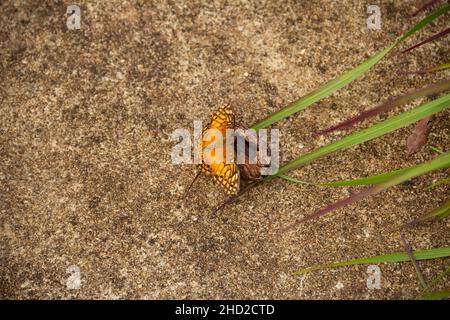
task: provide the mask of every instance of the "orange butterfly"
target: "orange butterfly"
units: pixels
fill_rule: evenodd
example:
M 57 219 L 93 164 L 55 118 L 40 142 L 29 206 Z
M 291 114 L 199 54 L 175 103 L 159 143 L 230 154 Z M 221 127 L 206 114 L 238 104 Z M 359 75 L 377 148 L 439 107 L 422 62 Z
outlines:
M 233 111 L 229 105 L 226 105 L 219 108 L 213 116 L 208 125 L 203 128 L 202 135 L 202 141 L 200 147 L 201 159 L 200 170 L 192 182 L 188 189 L 188 191 L 201 172 L 203 172 L 207 175 L 212 175 L 215 182 L 221 185 L 227 193 L 235 195 L 239 192 L 240 180 L 240 175 L 237 163 L 236 162 L 236 155 L 234 151 L 231 157 L 231 161 L 227 162 L 226 151 L 227 140 L 226 142 L 226 129 L 234 129 L 235 125 L 235 119 Z M 224 140 L 222 145 L 215 145 L 213 152 L 207 152 L 210 147 L 217 143 L 214 131 L 209 129 L 215 129 L 220 132 Z

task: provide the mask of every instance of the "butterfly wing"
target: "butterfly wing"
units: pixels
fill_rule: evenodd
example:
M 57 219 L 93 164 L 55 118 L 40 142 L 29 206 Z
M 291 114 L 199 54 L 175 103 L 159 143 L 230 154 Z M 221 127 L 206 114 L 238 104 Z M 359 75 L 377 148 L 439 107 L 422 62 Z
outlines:
M 208 129 L 218 129 L 224 138 L 226 135 L 226 130 L 235 126 L 235 118 L 232 110 L 227 104 L 218 110 L 213 116 L 211 121 L 203 130 L 203 139 L 201 147 L 202 155 L 202 163 L 200 166 L 201 170 L 207 175 L 212 175 L 214 180 L 224 188 L 227 193 L 232 194 L 236 194 L 239 192 L 240 178 L 239 170 L 236 161 L 236 156 L 234 152 L 231 163 L 226 163 L 226 154 L 225 149 L 226 143 L 216 148 L 215 150 L 222 154 L 222 161 L 206 161 L 207 157 L 211 157 L 211 155 L 205 153 L 205 149 L 212 143 L 207 141 L 210 139 L 204 139 L 208 133 Z

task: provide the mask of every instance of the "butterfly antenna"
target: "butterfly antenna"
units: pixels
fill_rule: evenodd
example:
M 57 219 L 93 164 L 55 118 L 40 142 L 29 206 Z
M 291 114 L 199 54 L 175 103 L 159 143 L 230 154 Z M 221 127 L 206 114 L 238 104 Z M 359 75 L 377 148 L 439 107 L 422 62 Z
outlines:
M 199 170 L 194 178 L 187 189 L 183 197 L 183 199 L 186 198 L 186 197 L 188 194 L 192 186 L 197 179 L 201 173 L 201 171 Z

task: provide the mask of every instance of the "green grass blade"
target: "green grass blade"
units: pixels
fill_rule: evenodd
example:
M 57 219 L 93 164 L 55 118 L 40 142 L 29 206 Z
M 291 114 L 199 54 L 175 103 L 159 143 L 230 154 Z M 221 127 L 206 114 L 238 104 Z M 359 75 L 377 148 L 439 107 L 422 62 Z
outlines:
M 442 300 L 450 297 L 450 290 L 446 290 L 448 291 L 438 291 L 425 294 L 420 297 L 419 300 Z
M 369 70 L 374 65 L 380 61 L 383 57 L 395 47 L 395 45 L 391 45 L 364 62 L 355 68 L 322 86 L 305 96 L 263 120 L 252 126 L 253 129 L 258 130 L 266 127 L 293 114 L 306 108 L 318 101 L 330 95 L 336 91 L 349 84 Z
M 449 68 L 450 68 L 450 63 L 446 63 L 442 64 L 436 67 L 429 69 L 429 72 L 432 72 L 445 70 Z
M 382 183 L 390 179 L 395 176 L 397 176 L 412 168 L 413 167 L 407 167 L 409 168 L 404 168 L 397 170 L 377 175 L 361 178 L 350 180 L 330 182 L 323 183 L 320 185 L 327 186 L 349 186 L 370 185 Z
M 375 186 L 376 191 L 379 192 L 388 188 L 396 185 L 413 178 L 436 170 L 447 168 L 450 166 L 450 153 L 445 153 L 430 161 L 411 168 L 405 172 L 392 178 L 385 182 Z
M 431 219 L 434 218 L 437 220 L 441 220 L 445 218 L 449 215 L 450 211 L 450 200 L 447 200 L 444 204 L 434 209 L 430 212 L 423 216 L 416 219 L 414 219 L 406 223 L 401 227 L 406 228 L 410 228 L 417 225 L 418 224 Z
M 440 221 L 446 218 L 450 215 L 450 209 L 447 209 L 447 210 L 439 214 L 436 218 L 439 222 Z
M 386 189 L 418 176 L 428 173 L 432 171 L 450 167 L 450 153 L 445 153 L 430 161 L 411 168 L 403 173 L 392 178 L 382 183 L 365 189 L 348 197 L 333 203 L 324 208 L 317 210 L 311 214 L 298 219 L 293 223 L 282 230 L 285 231 L 305 222 L 308 221 L 317 219 L 331 212 L 356 202 L 362 199 L 380 192 Z
M 258 130 L 266 127 L 295 113 L 308 107 L 314 103 L 328 96 L 349 84 L 361 76 L 376 64 L 383 58 L 393 49 L 412 35 L 443 14 L 444 14 L 450 10 L 450 3 L 432 13 L 418 23 L 402 36 L 393 44 L 376 54 L 353 69 L 333 80 L 325 84 L 304 97 L 285 107 L 263 120 L 253 125 L 252 129 Z
M 433 218 L 438 218 L 438 219 L 446 214 L 450 209 L 450 200 L 447 200 L 444 204 L 430 212 L 430 213 L 419 219 L 419 221 L 422 221 L 427 220 Z
M 440 154 L 442 154 L 446 152 L 434 146 L 430 146 L 430 149 Z
M 336 181 L 330 182 L 325 182 L 313 183 L 296 179 L 285 175 L 279 175 L 279 177 L 286 180 L 294 183 L 311 185 L 322 186 L 340 187 L 343 186 L 354 186 L 369 185 L 378 184 L 384 182 L 393 177 L 403 173 L 407 170 L 411 169 L 413 167 L 407 167 L 409 168 L 404 168 L 397 170 L 377 175 L 370 176 L 362 178 L 358 178 L 351 180 Z
M 338 151 L 350 148 L 351 147 L 376 138 L 416 122 L 426 117 L 439 112 L 449 107 L 450 105 L 450 93 L 444 96 L 427 103 L 409 111 L 386 120 L 367 129 L 353 134 L 316 150 L 312 152 L 302 156 L 279 168 L 278 173 L 265 179 L 270 179 L 276 176 L 282 175 L 298 167 L 306 164 L 312 161 Z
M 450 80 L 445 80 L 422 88 L 413 90 L 408 92 L 404 94 L 388 100 L 372 108 L 366 110 L 353 117 L 349 118 L 323 130 L 319 130 L 317 134 L 328 134 L 334 131 L 339 130 L 348 129 L 353 126 L 364 121 L 369 118 L 374 117 L 383 113 L 386 113 L 399 106 L 408 103 L 408 102 L 424 96 L 428 96 L 442 92 L 448 91 L 450 88 Z
M 319 266 L 309 268 L 301 269 L 294 273 L 294 275 L 298 275 L 314 271 L 337 267 L 341 267 L 353 265 L 375 264 L 378 263 L 388 263 L 403 262 L 411 260 L 410 259 L 407 252 L 398 252 L 389 254 L 374 256 L 366 258 L 352 260 L 340 262 Z M 441 258 L 445 258 L 450 256 L 450 247 L 440 247 L 442 248 L 437 248 L 425 250 L 420 250 L 414 251 L 414 258 L 417 260 L 424 260 Z
M 396 44 L 398 44 L 402 42 L 408 38 L 413 34 L 418 31 L 437 18 L 441 15 L 447 13 L 450 9 L 450 4 L 446 4 L 448 5 L 444 6 L 428 15 L 402 36 L 397 40 Z

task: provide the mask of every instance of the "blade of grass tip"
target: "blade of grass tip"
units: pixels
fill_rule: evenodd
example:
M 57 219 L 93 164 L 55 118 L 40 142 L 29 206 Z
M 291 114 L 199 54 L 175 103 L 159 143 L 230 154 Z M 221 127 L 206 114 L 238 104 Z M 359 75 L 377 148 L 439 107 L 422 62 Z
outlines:
M 302 218 L 298 219 L 293 223 L 282 230 L 284 232 L 297 226 L 307 221 L 317 219 L 328 213 L 358 201 L 370 195 L 374 195 L 391 187 L 418 176 L 440 169 L 450 167 L 450 153 L 446 153 L 428 162 L 422 164 L 410 169 L 399 175 L 393 177 L 385 182 L 365 189 L 346 198 L 333 203 L 328 206 Z
M 300 184 L 309 185 L 321 185 L 321 183 L 317 183 L 317 184 L 305 181 L 300 180 L 284 175 L 280 175 L 279 177 L 287 181 L 288 181 Z
M 390 118 L 380 123 L 374 125 L 365 130 L 352 134 L 332 143 L 301 156 L 285 165 L 279 168 L 278 172 L 274 175 L 265 178 L 266 181 L 274 178 L 278 175 L 283 175 L 290 171 L 306 164 L 335 152 L 347 149 L 353 146 L 366 142 L 414 123 L 430 115 L 437 113 L 450 107 L 450 93 L 444 96 L 396 116 Z
M 320 87 L 298 100 L 276 112 L 267 118 L 253 125 L 252 129 L 258 130 L 264 128 L 293 114 L 308 107 L 318 101 L 328 96 L 342 88 L 361 76 L 377 63 L 396 46 L 392 45 L 379 52 L 355 68 Z
M 426 291 L 432 288 L 433 287 L 446 277 L 450 272 L 450 267 L 447 268 L 447 269 L 431 281 L 423 291 Z
M 411 246 L 407 240 L 403 236 L 401 237 L 402 243 L 408 255 L 408 256 L 412 263 L 414 267 L 416 273 L 419 279 L 419 281 L 423 289 L 427 288 L 427 284 L 425 280 L 414 256 L 413 250 Z
M 405 252 L 398 252 L 395 253 L 380 255 L 364 258 L 339 262 L 335 263 L 301 269 L 295 272 L 294 271 L 294 275 L 299 275 L 310 272 L 315 271 L 321 270 L 329 268 L 342 267 L 354 265 L 376 264 L 379 263 L 393 263 L 409 261 L 409 255 Z M 417 261 L 418 260 L 425 260 L 432 259 L 445 258 L 450 256 L 450 247 L 443 247 L 439 248 L 436 248 L 424 250 L 416 250 L 414 254 Z
M 411 228 L 415 226 L 420 223 L 424 222 L 433 218 L 439 219 L 442 216 L 446 214 L 446 212 L 450 210 L 450 199 L 449 199 L 442 205 L 434 209 L 430 212 L 419 218 L 411 220 L 400 227 L 401 228 Z
M 450 69 L 450 63 L 446 63 L 439 65 L 435 67 L 429 69 L 429 72 L 439 71 L 448 69 L 449 67 Z
M 441 300 L 446 299 L 450 297 L 450 290 L 446 290 L 448 291 L 439 291 L 428 293 L 425 294 L 418 298 L 420 299 L 417 300 Z
M 325 186 L 350 186 L 371 185 L 378 184 L 384 182 L 393 177 L 403 173 L 404 172 L 410 169 L 410 167 L 406 167 L 408 168 L 404 168 L 397 170 L 367 177 L 350 180 L 330 182 L 320 183 L 320 185 Z
M 370 69 L 375 65 L 392 50 L 412 35 L 436 19 L 450 10 L 450 4 L 449 4 L 431 13 L 410 29 L 403 35 L 397 39 L 394 43 L 383 50 L 377 53 L 353 69 L 332 80 L 298 100 L 276 112 L 270 116 L 252 126 L 251 128 L 257 130 L 264 128 L 293 114 L 308 107 L 318 101 L 329 96 L 333 93 L 344 87 L 358 78 Z
M 446 152 L 434 146 L 430 146 L 429 148 L 434 151 L 440 154 L 442 154 Z
M 444 36 L 449 33 L 450 33 L 450 28 L 448 28 L 428 38 L 421 42 L 406 49 L 401 52 L 402 53 L 406 53 L 411 51 L 425 44 L 433 41 L 438 39 L 439 38 Z
M 449 209 L 445 211 L 440 214 L 435 218 L 439 221 L 440 221 L 446 218 L 450 215 L 450 209 Z
M 369 118 L 389 111 L 400 105 L 405 104 L 410 101 L 416 99 L 420 97 L 427 96 L 448 90 L 450 89 L 450 80 L 446 80 L 426 87 L 411 91 L 405 94 L 392 99 L 386 102 L 382 103 L 375 107 L 362 112 L 356 116 L 355 116 L 326 129 L 321 130 L 316 133 L 318 134 L 326 134 L 330 133 L 334 131 L 348 128 Z
M 436 4 L 441 2 L 441 0 L 431 0 L 427 2 L 413 13 L 412 16 L 416 16 L 417 14 L 430 8 Z
M 443 179 L 442 179 L 435 182 L 426 188 L 424 189 L 427 190 L 433 188 L 442 184 L 445 184 L 450 183 L 450 177 L 448 177 Z
M 446 63 L 433 67 L 423 70 L 405 72 L 400 73 L 406 75 L 411 74 L 416 74 L 421 75 L 434 72 L 446 70 L 446 69 L 450 68 L 450 63 Z

